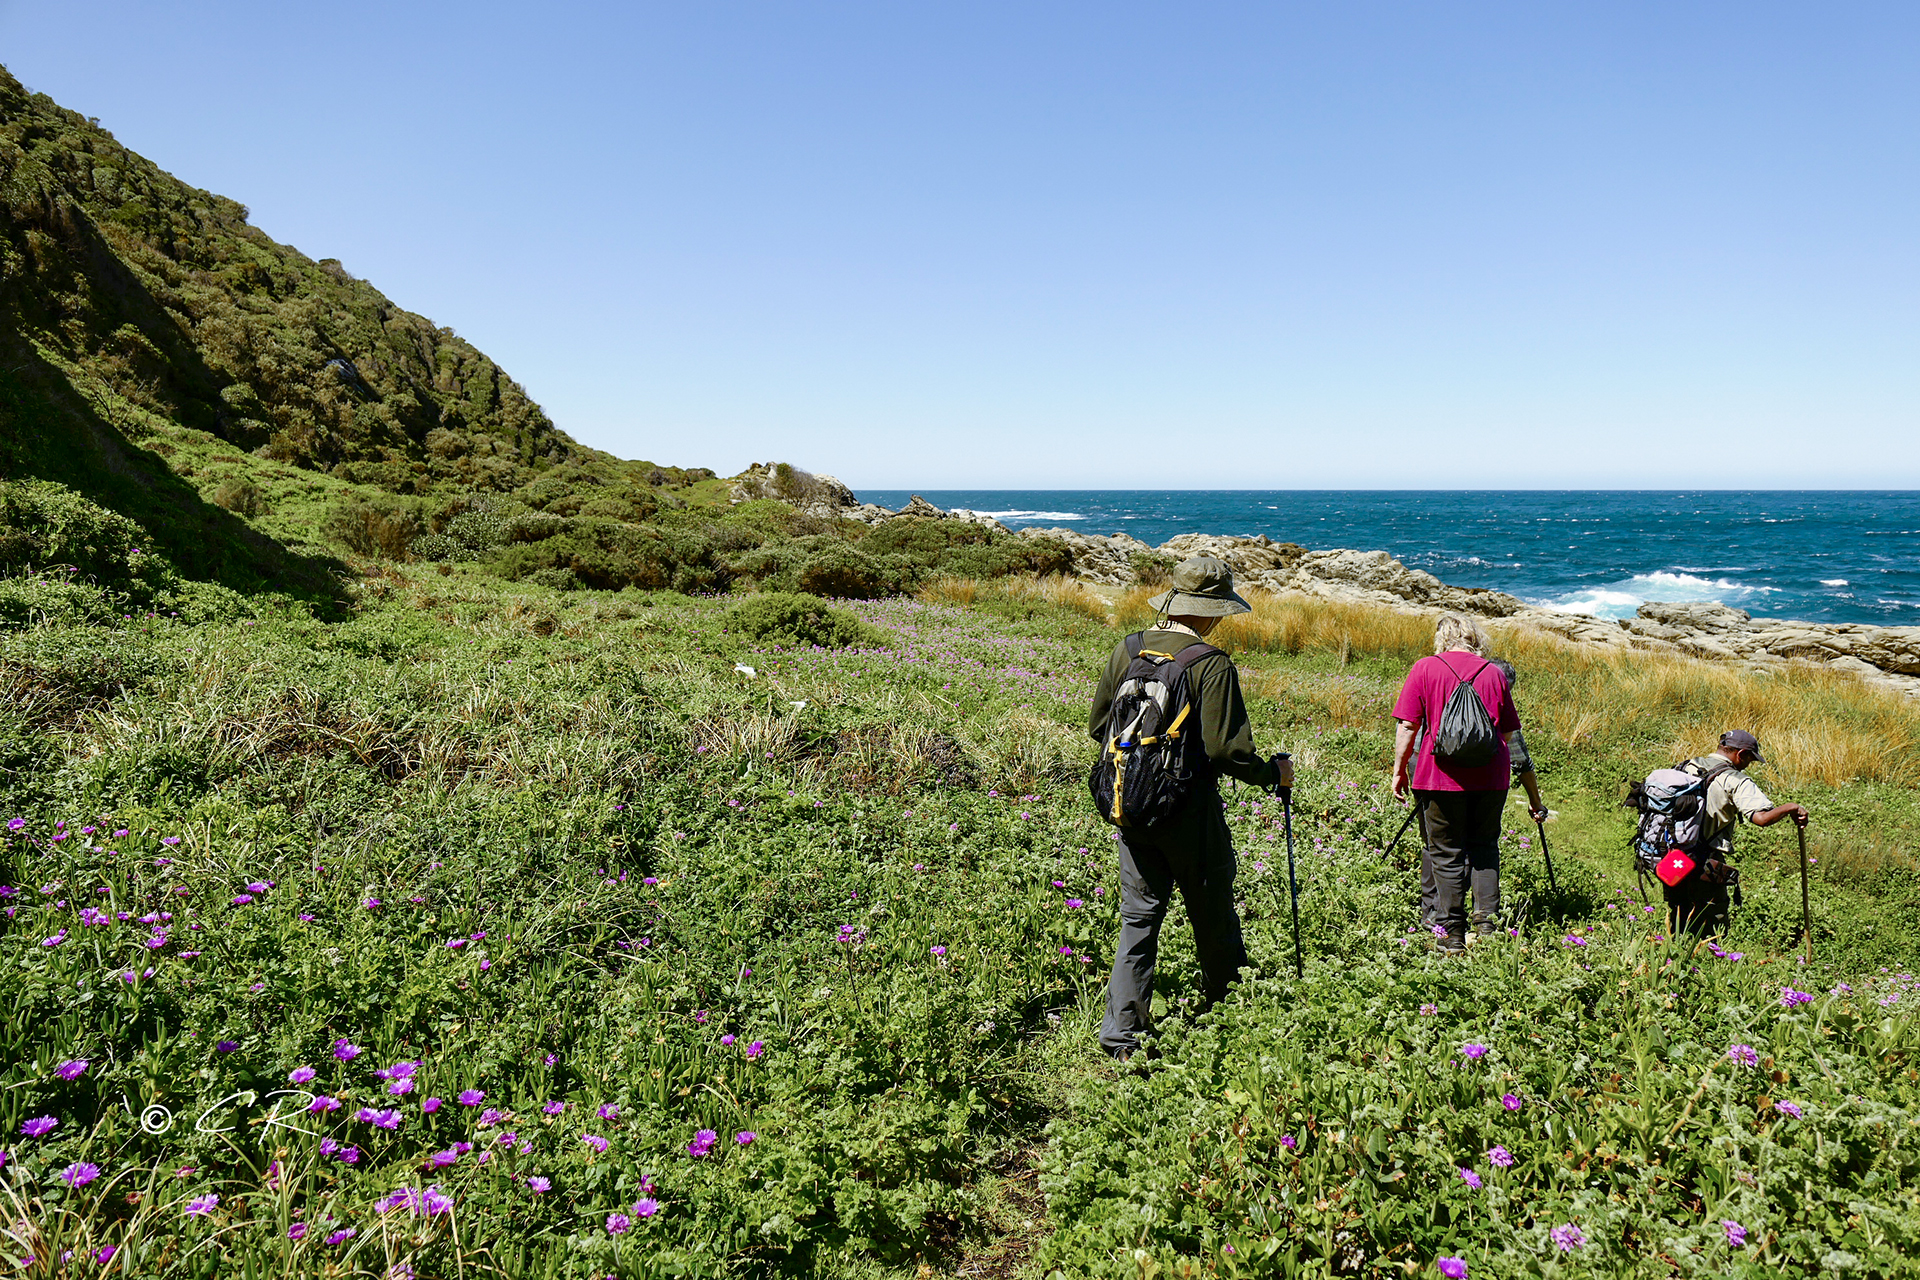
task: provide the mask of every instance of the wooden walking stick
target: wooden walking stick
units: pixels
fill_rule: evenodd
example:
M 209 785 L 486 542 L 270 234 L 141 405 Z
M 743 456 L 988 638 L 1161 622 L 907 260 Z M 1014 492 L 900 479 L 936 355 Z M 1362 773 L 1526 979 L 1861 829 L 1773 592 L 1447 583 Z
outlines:
M 1803 927 L 1805 934 L 1805 963 L 1811 963 L 1811 927 L 1808 882 L 1808 860 L 1805 828 L 1804 824 L 1796 823 L 1799 848 L 1803 906 Z

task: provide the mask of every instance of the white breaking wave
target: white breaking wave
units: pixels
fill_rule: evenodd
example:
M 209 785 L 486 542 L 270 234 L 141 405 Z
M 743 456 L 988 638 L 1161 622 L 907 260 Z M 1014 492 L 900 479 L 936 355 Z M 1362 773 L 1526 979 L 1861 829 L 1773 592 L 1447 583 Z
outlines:
M 1845 579 L 1833 579 L 1829 580 L 1820 580 L 1821 585 L 1832 587 L 1842 587 L 1849 586 L 1850 582 Z
M 1745 584 L 1726 579 L 1709 579 L 1692 574 L 1658 571 L 1550 600 L 1530 601 L 1557 611 L 1607 618 L 1629 618 L 1634 616 L 1639 605 L 1648 601 L 1738 603 L 1751 597 L 1777 591 L 1777 587 Z
M 1048 520 L 1076 521 L 1086 519 L 1083 513 L 1021 510 L 1007 510 L 1005 511 L 979 511 L 978 514 L 1004 521 L 1009 520 L 1031 521 Z

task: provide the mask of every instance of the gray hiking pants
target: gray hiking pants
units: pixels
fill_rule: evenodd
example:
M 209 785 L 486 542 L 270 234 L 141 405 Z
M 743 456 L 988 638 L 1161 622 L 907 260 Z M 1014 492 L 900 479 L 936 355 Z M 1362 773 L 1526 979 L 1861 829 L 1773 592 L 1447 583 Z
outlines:
M 1204 792 L 1194 797 L 1187 813 L 1160 836 L 1124 831 L 1118 844 L 1121 878 L 1121 924 L 1100 1044 L 1111 1054 L 1125 1054 L 1139 1047 L 1139 1036 L 1151 1028 L 1151 1007 L 1160 929 L 1177 885 L 1194 931 L 1207 1003 L 1221 998 L 1248 960 L 1232 892 L 1237 865 L 1217 795 Z
M 1429 928 L 1438 925 L 1451 935 L 1463 935 L 1467 927 L 1467 897 L 1471 888 L 1474 931 L 1482 933 L 1494 932 L 1500 903 L 1500 823 L 1508 794 L 1504 791 L 1415 791 L 1420 811 L 1420 823 L 1426 838 L 1422 858 L 1422 920 Z

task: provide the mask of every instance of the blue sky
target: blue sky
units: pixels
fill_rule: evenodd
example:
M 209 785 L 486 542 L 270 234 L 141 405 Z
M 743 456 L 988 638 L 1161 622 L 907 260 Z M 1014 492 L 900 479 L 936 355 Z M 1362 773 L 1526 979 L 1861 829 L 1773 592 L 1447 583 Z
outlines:
M 454 327 L 503 364 L 571 435 L 624 456 L 731 470 L 783 458 L 865 487 L 1912 487 L 1920 484 L 1920 78 L 1912 74 L 1920 7 L 1886 4 L 1012 4 L 256 3 L 0 0 L 0 62 L 184 179 L 246 203 L 268 234 L 366 276 L 399 304 Z

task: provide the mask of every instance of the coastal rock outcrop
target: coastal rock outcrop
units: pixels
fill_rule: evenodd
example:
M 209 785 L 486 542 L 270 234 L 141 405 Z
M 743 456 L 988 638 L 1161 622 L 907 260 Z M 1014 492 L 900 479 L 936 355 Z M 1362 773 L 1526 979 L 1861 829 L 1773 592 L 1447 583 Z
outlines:
M 1536 628 L 1578 643 L 1680 653 L 1765 671 L 1802 661 L 1852 673 L 1871 682 L 1920 697 L 1920 628 L 1812 623 L 1753 618 L 1748 612 L 1717 603 L 1646 602 L 1632 619 L 1602 618 L 1533 606 L 1503 591 L 1452 586 L 1379 550 L 1313 549 L 1268 538 L 1194 533 L 1175 536 L 1156 547 L 1123 532 L 1104 537 L 1066 528 L 1026 527 L 1015 536 L 1056 541 L 1069 549 L 1073 577 L 1110 590 L 1159 583 L 1177 560 L 1208 554 L 1229 564 L 1242 588 L 1420 612 L 1454 611 Z M 810 514 L 876 524 L 895 519 L 960 520 L 1010 533 L 996 518 L 967 509 L 943 510 L 916 494 L 898 511 L 860 502 L 839 480 L 772 463 L 754 465 L 733 480 L 733 499 L 776 497 Z
M 806 514 L 827 518 L 839 517 L 861 506 L 850 488 L 833 476 L 809 473 L 785 463 L 753 464 L 730 481 L 730 501 L 734 503 L 756 499 L 777 499 L 788 503 Z

